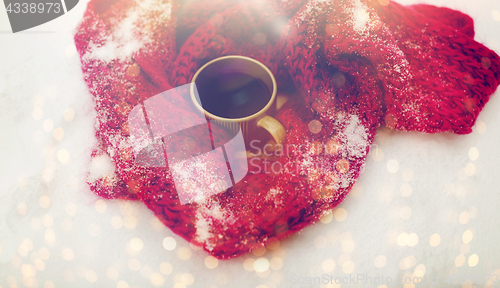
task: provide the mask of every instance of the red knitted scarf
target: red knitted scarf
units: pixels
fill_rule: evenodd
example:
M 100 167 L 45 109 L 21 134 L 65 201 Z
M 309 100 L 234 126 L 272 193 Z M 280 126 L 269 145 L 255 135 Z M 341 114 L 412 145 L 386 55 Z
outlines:
M 451 131 L 460 134 L 470 133 L 479 113 L 500 82 L 500 60 L 497 54 L 474 40 L 473 19 L 459 12 L 427 5 L 403 6 L 388 0 L 270 0 L 262 1 L 194 0 L 177 3 L 173 0 L 91 0 L 75 36 L 85 79 L 94 98 L 97 114 L 96 133 L 99 143 L 94 152 L 88 181 L 92 190 L 102 197 L 141 200 L 174 232 L 218 258 L 234 257 L 291 234 L 314 222 L 342 201 L 354 183 L 364 164 L 377 127 L 384 125 L 400 130 L 414 130 L 430 133 Z M 134 162 L 134 140 L 130 135 L 127 119 L 132 108 L 159 93 L 188 83 L 199 67 L 208 61 L 223 55 L 244 55 L 261 61 L 273 72 L 281 89 L 288 90 L 289 99 L 275 116 L 287 129 L 286 146 L 292 148 L 285 153 L 254 161 L 248 166 L 260 168 L 226 191 L 185 205 L 180 204 L 169 167 L 143 167 Z M 177 121 L 191 117 L 189 106 L 171 105 L 166 110 Z M 294 167 L 292 171 L 269 171 L 269 161 L 284 167 Z M 180 145 L 189 149 L 203 149 L 207 147 Z M 212 130 L 225 133 L 221 128 L 212 125 Z M 170 138 L 170 145 L 183 140 Z M 191 130 L 193 138 L 202 131 Z

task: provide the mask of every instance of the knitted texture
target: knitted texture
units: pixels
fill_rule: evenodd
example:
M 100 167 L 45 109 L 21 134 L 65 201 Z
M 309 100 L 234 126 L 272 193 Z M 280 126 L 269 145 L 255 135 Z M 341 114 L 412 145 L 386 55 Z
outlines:
M 344 199 L 361 171 L 377 128 L 382 125 L 405 131 L 470 133 L 479 113 L 500 82 L 500 57 L 474 39 L 473 19 L 459 12 L 427 5 L 403 6 L 394 2 L 355 0 L 277 0 L 257 1 L 197 0 L 178 3 L 172 0 L 91 0 L 74 37 L 81 59 L 84 78 L 94 98 L 97 113 L 96 130 L 99 145 L 93 152 L 88 184 L 95 193 L 106 198 L 140 200 L 171 230 L 219 259 L 234 257 L 291 234 L 316 221 Z M 286 152 L 267 157 L 248 157 L 251 170 L 244 179 L 224 192 L 208 197 L 200 202 L 181 205 L 169 167 L 142 167 L 135 162 L 132 148 L 137 140 L 129 135 L 128 119 L 131 109 L 158 93 L 189 83 L 194 73 L 207 61 L 225 55 L 244 55 L 263 62 L 275 75 L 280 89 L 294 91 L 275 116 L 287 129 Z M 198 139 L 207 129 L 194 128 L 164 139 L 165 145 L 174 149 L 189 149 L 193 152 L 211 150 L 211 143 L 188 144 L 186 138 Z M 165 103 L 170 123 L 198 117 L 187 102 L 176 95 L 172 103 Z M 219 146 L 231 137 L 220 126 L 211 125 L 211 132 L 218 133 Z M 288 169 L 269 170 L 270 164 Z

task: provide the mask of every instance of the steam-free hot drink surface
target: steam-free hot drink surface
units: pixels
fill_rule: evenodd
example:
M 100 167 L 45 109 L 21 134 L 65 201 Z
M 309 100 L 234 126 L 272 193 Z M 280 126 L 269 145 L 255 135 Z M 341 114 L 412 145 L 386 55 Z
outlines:
M 245 73 L 237 72 L 231 72 L 213 76 L 202 83 L 196 82 L 196 84 L 201 104 L 204 109 L 214 115 L 225 118 L 240 118 L 249 116 L 258 112 L 267 105 L 271 97 L 271 93 L 266 84 L 259 79 Z

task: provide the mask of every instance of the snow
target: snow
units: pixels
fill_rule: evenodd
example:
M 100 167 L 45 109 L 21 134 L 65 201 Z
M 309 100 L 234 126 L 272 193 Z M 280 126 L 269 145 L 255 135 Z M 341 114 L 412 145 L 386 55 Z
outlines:
M 225 192 L 231 185 L 231 178 L 223 160 L 225 159 L 221 147 L 209 152 L 178 162 L 173 161 L 173 163 L 169 162 L 181 204 L 186 204 L 194 202 L 199 203 L 203 202 L 212 195 Z M 220 160 L 219 163 L 215 161 Z M 224 166 L 220 167 L 222 163 Z
M 92 159 L 89 166 L 89 175 L 87 179 L 88 181 L 93 182 L 107 176 L 112 177 L 110 176 L 114 176 L 115 171 L 115 167 L 114 164 L 108 155 L 104 154 L 97 156 Z
M 196 228 L 195 240 L 200 243 L 204 243 L 205 247 L 209 250 L 213 250 L 215 242 L 219 239 L 214 239 L 215 237 L 219 237 L 222 235 L 214 235 L 212 231 L 212 227 L 214 224 L 214 222 L 224 225 L 224 223 L 232 223 L 236 220 L 234 216 L 231 211 L 221 208 L 219 203 L 208 198 L 206 198 L 204 202 L 201 203 L 197 211 L 195 226 Z
M 300 13 L 298 18 L 302 21 L 309 21 L 315 18 L 311 18 L 311 16 L 318 12 L 320 12 L 322 8 L 329 0 L 311 0 L 313 1 L 308 1 L 305 5 L 305 10 L 298 12 Z M 297 22 L 296 25 L 300 25 L 300 22 Z
M 338 136 L 341 141 L 341 150 L 340 152 L 343 157 L 352 159 L 357 158 L 363 158 L 366 154 L 366 148 L 368 144 L 368 132 L 362 124 L 359 119 L 357 115 L 345 115 L 345 113 L 339 113 L 337 117 L 337 123 L 347 123 L 344 129 L 341 129 Z
M 149 35 L 151 28 L 142 23 L 140 19 L 145 19 L 147 15 L 154 13 L 160 14 L 160 21 L 156 20 L 157 24 L 166 19 L 170 19 L 172 8 L 172 4 L 160 1 L 146 0 L 136 1 L 137 8 L 130 9 L 125 18 L 120 21 L 116 27 L 107 38 L 104 45 L 99 45 L 95 43 L 91 43 L 89 51 L 91 51 L 85 55 L 85 59 L 97 59 L 105 62 L 109 62 L 114 59 L 124 60 L 129 58 L 147 44 L 151 42 Z
M 356 31 L 361 33 L 365 31 L 367 27 L 366 27 L 370 19 L 370 14 L 368 11 L 368 7 L 360 0 L 354 0 L 352 2 L 354 6 L 351 12 L 352 22 L 353 20 L 353 26 Z

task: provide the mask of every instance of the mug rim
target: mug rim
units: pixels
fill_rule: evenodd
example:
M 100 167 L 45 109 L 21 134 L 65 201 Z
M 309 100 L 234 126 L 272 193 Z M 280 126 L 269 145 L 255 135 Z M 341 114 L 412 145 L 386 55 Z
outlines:
M 195 106 L 203 113 L 213 119 L 225 122 L 245 122 L 253 119 L 265 113 L 272 105 L 275 100 L 277 92 L 277 85 L 276 80 L 273 74 L 269 69 L 269 68 L 259 61 L 249 57 L 237 55 L 229 55 L 227 56 L 223 56 L 212 60 L 208 62 L 198 69 L 194 75 L 191 81 L 190 89 L 191 99 Z M 241 59 L 253 62 L 263 68 L 271 78 L 273 88 L 271 97 L 267 104 L 263 108 L 257 112 L 251 115 L 245 117 L 239 118 L 226 118 L 215 115 L 205 110 L 198 101 L 194 93 L 195 81 L 198 77 L 201 72 L 209 65 L 214 63 L 226 59 Z

